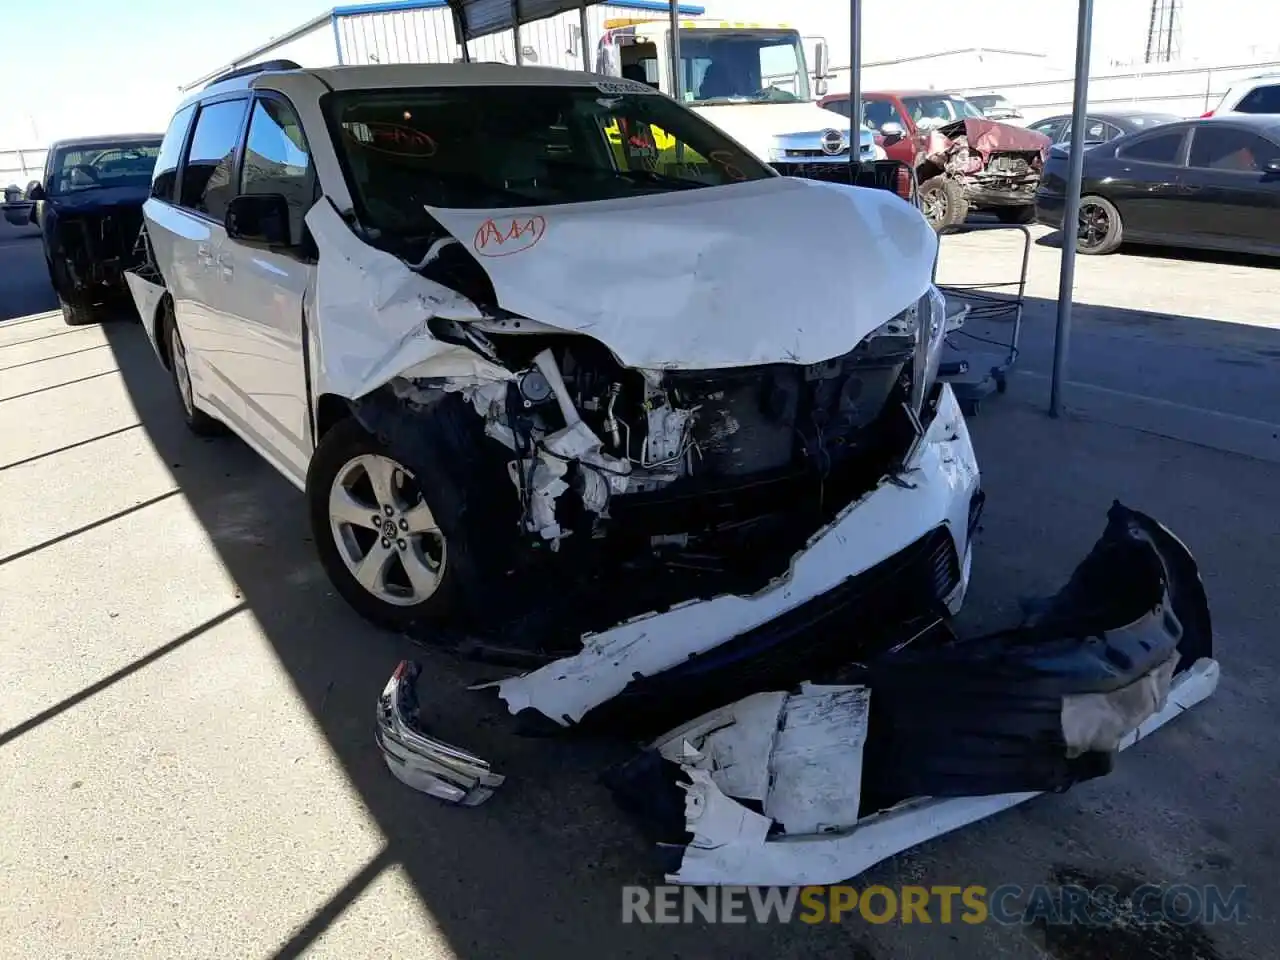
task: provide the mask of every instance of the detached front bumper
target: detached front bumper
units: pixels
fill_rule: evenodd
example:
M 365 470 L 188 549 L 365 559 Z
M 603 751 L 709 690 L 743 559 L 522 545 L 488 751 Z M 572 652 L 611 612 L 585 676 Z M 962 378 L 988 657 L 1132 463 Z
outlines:
M 970 535 L 981 503 L 979 471 L 965 421 L 949 384 L 941 384 L 934 417 L 898 475 L 888 477 L 811 538 L 806 547 L 793 558 L 789 573 L 753 596 L 725 595 L 638 617 L 584 638 L 582 652 L 497 684 L 498 692 L 514 715 L 531 711 L 563 727 L 596 722 L 615 728 L 625 724 L 633 734 L 667 718 L 674 709 L 687 717 L 705 697 L 725 702 L 783 682 L 794 672 L 798 683 L 825 662 L 846 663 L 864 653 L 868 634 L 877 633 L 875 646 L 894 640 L 876 632 L 890 611 L 871 617 L 878 604 L 890 604 L 894 626 L 959 608 L 967 588 L 970 566 Z

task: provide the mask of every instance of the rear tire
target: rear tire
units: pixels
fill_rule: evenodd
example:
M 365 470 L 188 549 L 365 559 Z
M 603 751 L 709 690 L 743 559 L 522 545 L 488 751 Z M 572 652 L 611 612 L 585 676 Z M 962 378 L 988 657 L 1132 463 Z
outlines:
M 322 437 L 308 468 L 306 491 L 313 537 L 322 566 L 339 594 L 364 618 L 379 627 L 399 632 L 421 623 L 442 623 L 454 614 L 458 589 L 456 546 L 439 528 L 428 491 L 398 459 L 354 418 L 339 421 Z M 375 519 L 386 529 L 374 529 Z M 421 532 L 434 525 L 435 532 Z
M 1029 224 L 1035 220 L 1035 209 L 1033 205 L 1023 205 L 1025 206 L 1004 207 L 996 208 L 995 212 L 998 219 L 1001 223 L 1012 224 Z
M 954 180 L 944 175 L 940 175 L 927 180 L 919 186 L 919 195 L 922 211 L 930 224 L 937 232 L 945 227 L 964 223 L 968 212 L 968 202 L 964 197 L 962 187 Z
M 179 402 L 184 421 L 188 429 L 197 436 L 210 437 L 223 435 L 227 430 L 222 423 L 195 407 L 193 387 L 188 370 L 185 346 L 179 333 L 169 300 L 165 298 L 161 307 L 164 312 L 162 323 L 165 347 L 168 353 L 170 374 Z
M 1081 198 L 1076 236 L 1075 240 L 1077 252 L 1086 255 L 1104 255 L 1112 253 L 1120 247 L 1123 241 L 1123 225 L 1119 210 L 1108 200 L 1102 196 L 1091 195 Z M 1066 232 L 1064 224 L 1064 239 Z

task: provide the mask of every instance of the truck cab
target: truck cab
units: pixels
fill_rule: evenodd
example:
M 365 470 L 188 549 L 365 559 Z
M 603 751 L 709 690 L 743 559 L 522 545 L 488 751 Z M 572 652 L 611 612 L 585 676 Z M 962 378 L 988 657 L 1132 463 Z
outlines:
M 680 79 L 678 100 L 716 125 L 783 174 L 849 182 L 850 123 L 821 108 L 811 97 L 811 75 L 800 34 L 788 26 L 722 21 L 684 21 L 679 25 Z M 673 96 L 670 22 L 664 20 L 607 19 L 597 50 L 596 72 L 643 82 Z M 885 154 L 868 128 L 861 128 L 858 161 L 884 160 Z M 819 41 L 814 73 L 820 86 L 825 84 L 825 42 Z

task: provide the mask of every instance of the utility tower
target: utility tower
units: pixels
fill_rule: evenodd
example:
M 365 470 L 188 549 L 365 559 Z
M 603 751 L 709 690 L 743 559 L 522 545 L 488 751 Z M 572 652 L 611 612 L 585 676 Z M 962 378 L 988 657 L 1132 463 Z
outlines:
M 1181 27 L 1179 19 L 1180 0 L 1152 0 L 1148 34 L 1144 59 L 1146 63 L 1169 62 L 1180 58 L 1180 39 Z

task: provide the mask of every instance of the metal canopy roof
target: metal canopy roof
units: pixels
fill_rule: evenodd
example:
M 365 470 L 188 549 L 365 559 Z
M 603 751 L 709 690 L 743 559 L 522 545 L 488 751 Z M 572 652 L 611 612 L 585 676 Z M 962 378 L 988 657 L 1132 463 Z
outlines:
M 466 41 L 512 29 L 517 26 L 601 3 L 609 0 L 446 0 L 453 11 L 459 31 Z M 703 13 L 702 8 L 677 4 L 670 4 L 664 0 L 630 0 L 625 6 L 641 9 L 651 9 L 657 12 L 668 12 L 673 5 L 679 14 L 694 15 Z

